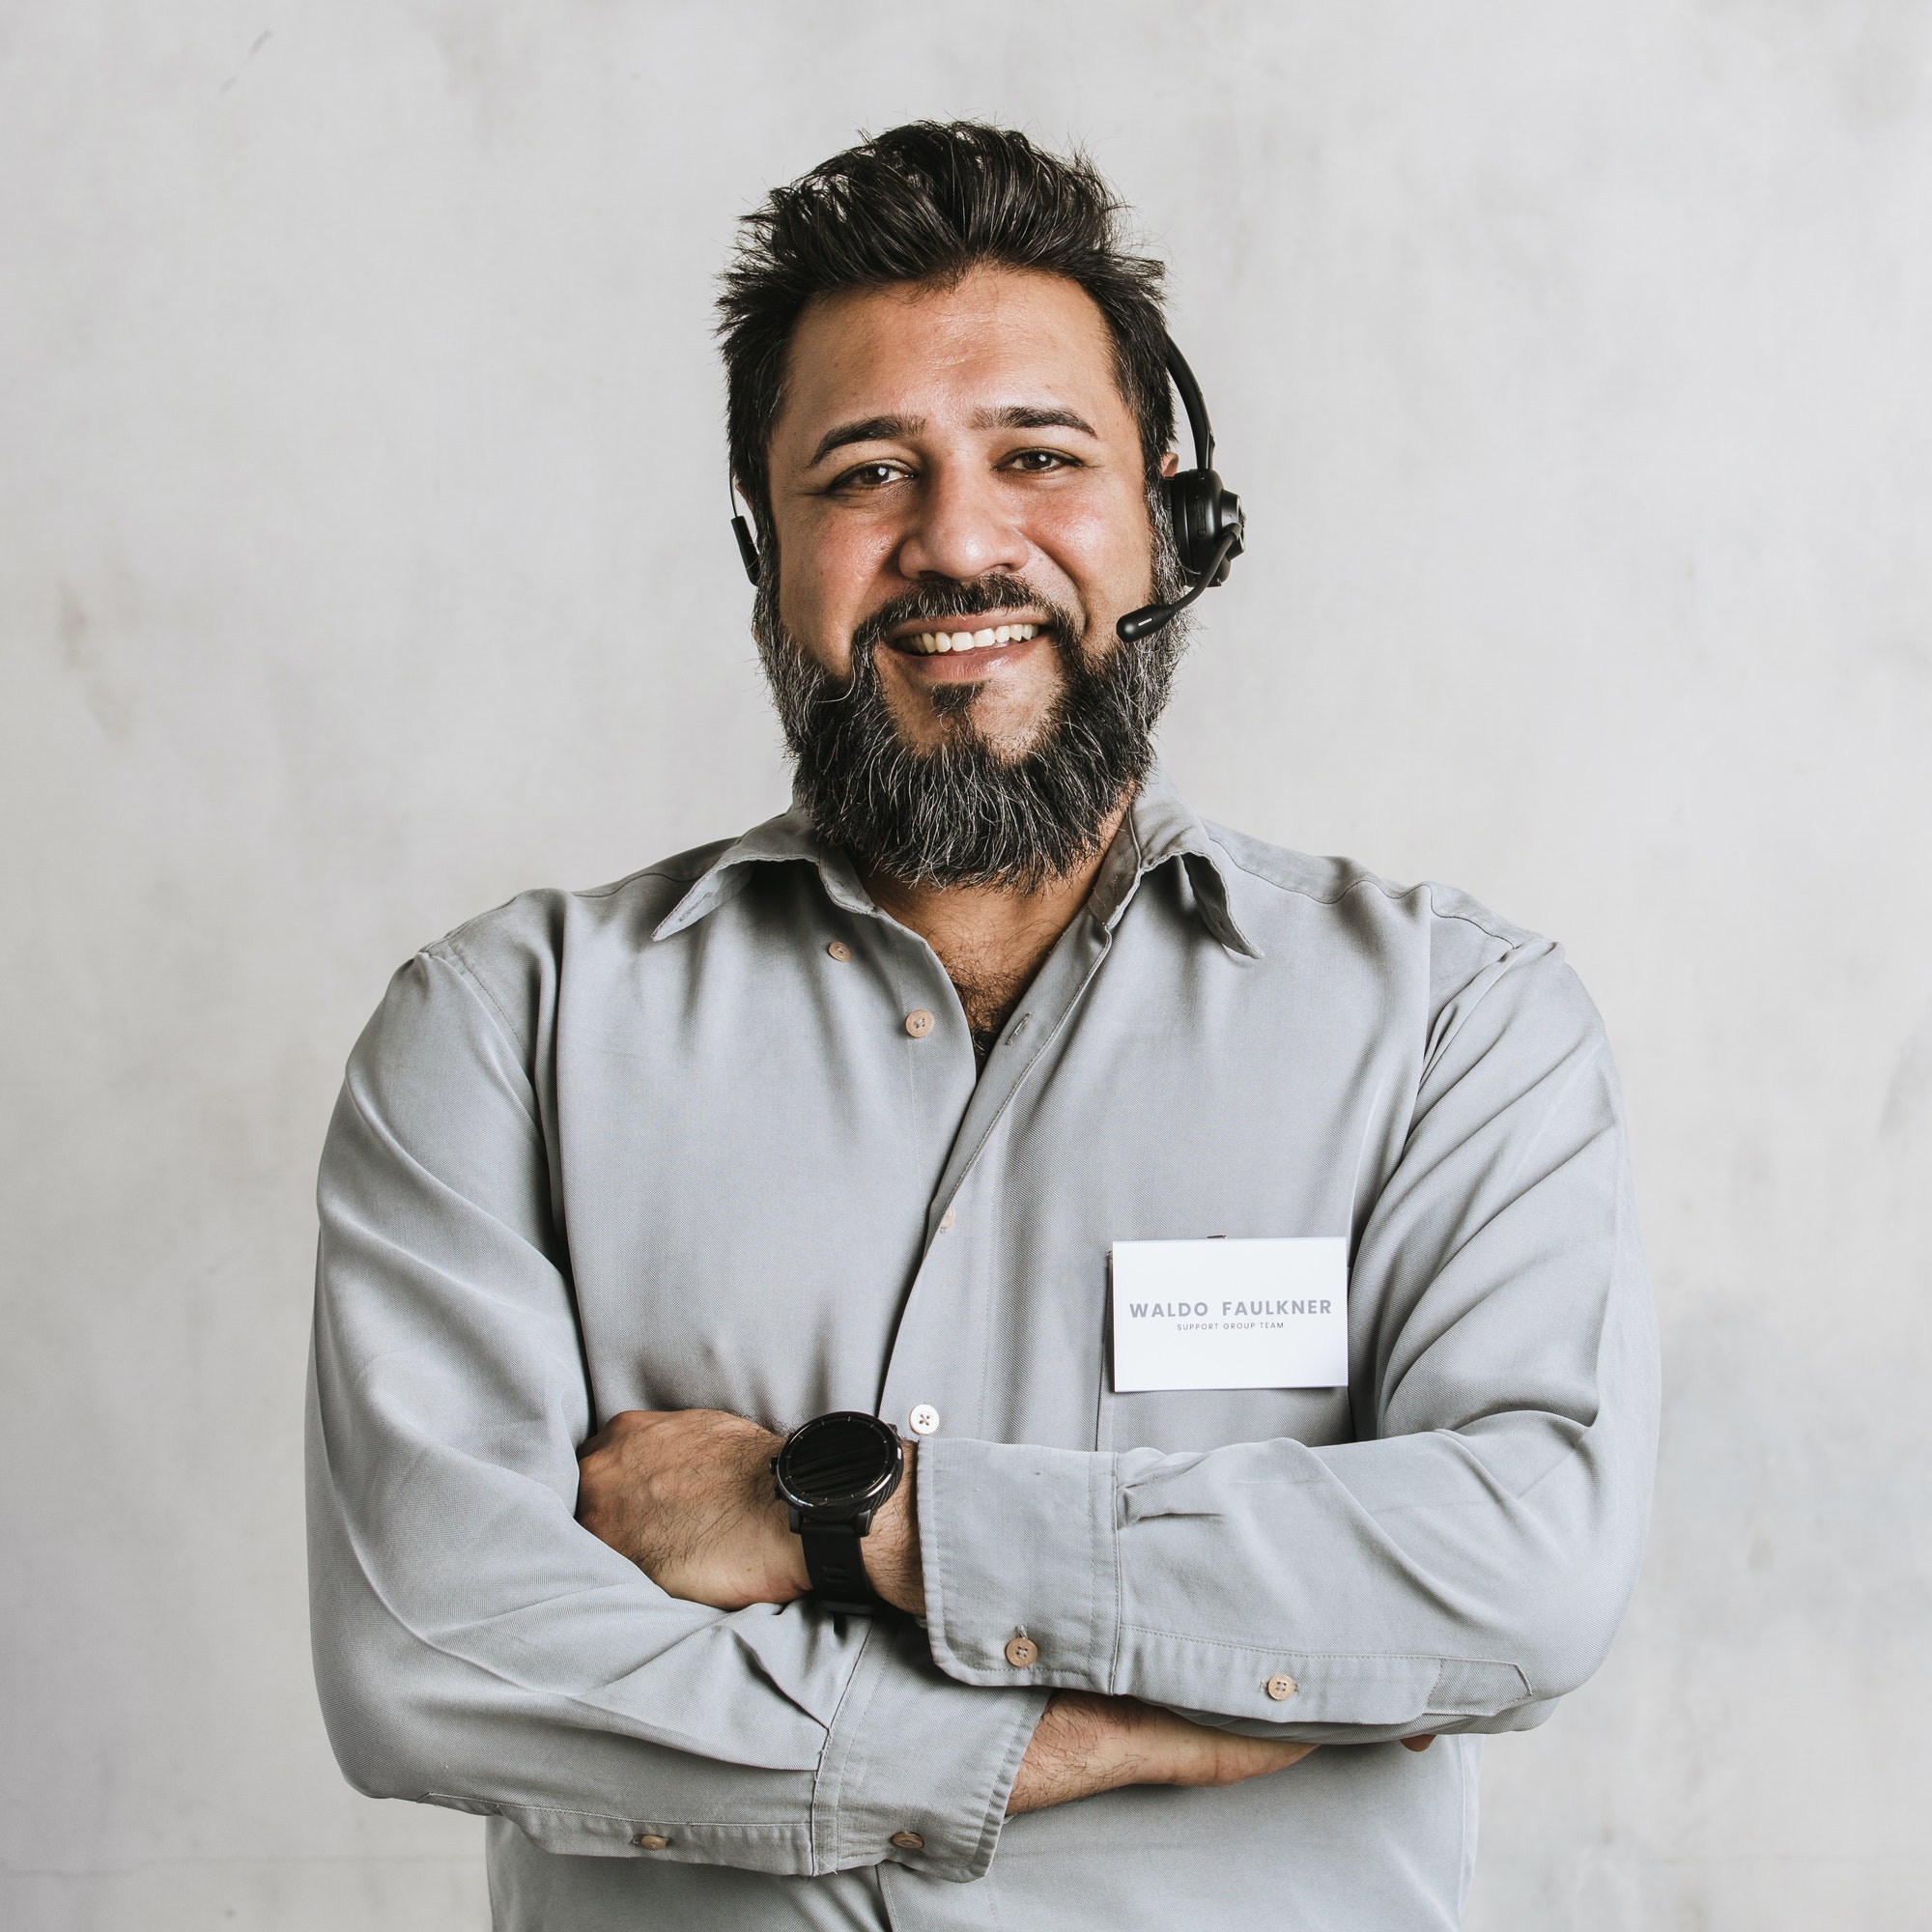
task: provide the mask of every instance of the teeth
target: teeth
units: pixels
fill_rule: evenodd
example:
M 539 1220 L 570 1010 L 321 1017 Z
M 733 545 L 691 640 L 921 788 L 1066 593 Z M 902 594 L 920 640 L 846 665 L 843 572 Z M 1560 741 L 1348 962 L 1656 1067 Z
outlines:
M 928 632 L 920 634 L 911 640 L 919 653 L 926 655 L 990 647 L 1030 639 L 1037 635 L 1039 627 L 1030 622 L 980 629 L 973 632 Z

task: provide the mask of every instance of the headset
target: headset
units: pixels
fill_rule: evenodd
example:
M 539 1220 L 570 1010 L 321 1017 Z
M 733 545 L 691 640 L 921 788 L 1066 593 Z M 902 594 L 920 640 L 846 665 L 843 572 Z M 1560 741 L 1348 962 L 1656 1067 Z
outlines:
M 1213 468 L 1214 438 L 1200 385 L 1171 336 L 1165 338 L 1164 363 L 1183 405 L 1195 449 L 1196 468 L 1160 479 L 1160 493 L 1169 517 L 1178 557 L 1192 581 L 1188 591 L 1173 603 L 1150 605 L 1127 613 L 1117 623 L 1117 636 L 1128 644 L 1155 632 L 1227 578 L 1234 559 L 1244 552 L 1245 517 L 1238 497 L 1226 489 Z M 735 510 L 735 479 L 731 526 L 748 578 L 755 586 L 760 579 L 759 554 L 748 520 Z

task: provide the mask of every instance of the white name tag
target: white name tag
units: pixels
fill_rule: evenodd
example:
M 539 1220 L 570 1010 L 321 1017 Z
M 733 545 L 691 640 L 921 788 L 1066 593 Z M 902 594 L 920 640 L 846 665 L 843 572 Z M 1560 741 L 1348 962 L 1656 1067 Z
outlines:
M 1214 1239 L 1117 1242 L 1111 1248 L 1114 1391 L 1336 1387 L 1348 1382 L 1347 1239 L 1339 1236 L 1257 1239 Z

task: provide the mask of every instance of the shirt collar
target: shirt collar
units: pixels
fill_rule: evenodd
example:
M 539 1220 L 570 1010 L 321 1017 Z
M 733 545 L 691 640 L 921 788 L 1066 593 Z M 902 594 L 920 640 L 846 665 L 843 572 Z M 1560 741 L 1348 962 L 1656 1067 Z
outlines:
M 1087 909 L 1110 932 L 1118 923 L 1144 876 L 1173 859 L 1184 867 L 1195 912 L 1209 934 L 1232 952 L 1254 958 L 1262 954 L 1236 921 L 1229 904 L 1230 861 L 1202 821 L 1186 805 L 1157 763 L 1150 770 L 1103 862 Z M 758 864 L 807 863 L 815 867 L 829 898 L 857 915 L 877 916 L 878 911 L 846 853 L 821 839 L 796 801 L 790 810 L 748 831 L 720 854 L 653 930 L 652 939 L 668 938 L 695 924 L 736 895 Z
M 1230 905 L 1230 888 L 1236 873 L 1228 856 L 1157 762 L 1151 768 L 1101 867 L 1087 908 L 1109 930 L 1115 928 L 1144 876 L 1171 861 L 1179 860 L 1190 887 L 1193 909 L 1209 934 L 1229 952 L 1250 958 L 1262 957 L 1261 950 L 1239 925 Z

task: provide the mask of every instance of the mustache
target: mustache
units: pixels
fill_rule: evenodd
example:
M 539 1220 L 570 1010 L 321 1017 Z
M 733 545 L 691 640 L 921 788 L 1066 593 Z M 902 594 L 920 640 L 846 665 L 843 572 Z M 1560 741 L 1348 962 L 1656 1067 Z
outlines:
M 1023 579 L 1004 573 L 967 580 L 923 580 L 871 613 L 853 632 L 852 648 L 855 659 L 884 643 L 892 631 L 909 622 L 968 618 L 1019 610 L 1037 611 L 1058 643 L 1076 647 L 1085 628 L 1077 613 L 1034 590 Z

